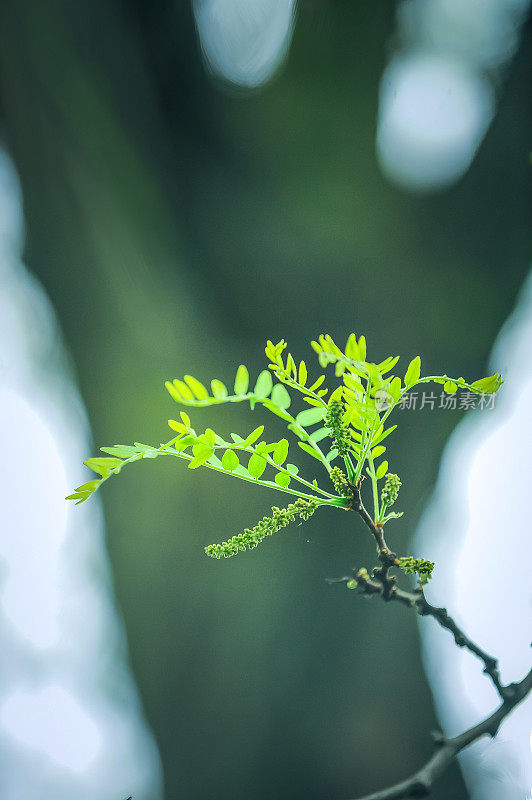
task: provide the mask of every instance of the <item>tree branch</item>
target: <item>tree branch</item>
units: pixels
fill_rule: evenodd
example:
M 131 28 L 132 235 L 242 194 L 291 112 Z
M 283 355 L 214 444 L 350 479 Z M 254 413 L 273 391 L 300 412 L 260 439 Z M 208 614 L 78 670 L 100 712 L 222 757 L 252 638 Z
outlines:
M 532 688 L 532 670 L 518 683 L 511 684 L 507 688 L 511 688 L 511 699 L 504 700 L 497 710 L 483 721 L 453 738 L 442 737 L 438 743 L 438 749 L 423 767 L 406 780 L 360 799 L 361 800 L 399 800 L 403 798 L 420 798 L 428 796 L 436 779 L 442 774 L 459 752 L 483 736 L 488 735 L 494 737 L 497 733 L 502 722 L 513 709 L 517 705 L 525 698 Z
M 457 646 L 466 648 L 484 662 L 484 671 L 491 679 L 498 693 L 502 700 L 509 699 L 509 688 L 502 684 L 500 677 L 497 659 L 487 653 L 472 641 L 459 627 L 445 608 L 433 606 L 426 599 L 421 589 L 409 593 L 396 587 L 396 578 L 388 574 L 389 568 L 397 563 L 397 555 L 391 552 L 386 543 L 381 526 L 376 525 L 364 506 L 358 488 L 354 493 L 353 509 L 359 514 L 374 537 L 377 545 L 377 550 L 381 565 L 372 569 L 373 581 L 362 572 L 356 576 L 361 592 L 367 594 L 381 594 L 385 601 L 397 600 L 407 606 L 416 608 L 420 616 L 431 616 L 443 627 L 451 632 Z
M 499 673 L 498 660 L 484 651 L 470 639 L 449 614 L 445 608 L 434 606 L 428 602 L 421 588 L 413 592 L 407 592 L 393 585 L 388 592 L 388 596 L 384 597 L 383 585 L 377 580 L 372 580 L 363 573 L 359 572 L 356 577 L 360 592 L 364 594 L 379 594 L 388 601 L 397 601 L 408 607 L 415 608 L 420 616 L 431 616 L 444 628 L 451 632 L 458 647 L 466 648 L 483 662 L 484 666 L 483 672 L 489 676 L 502 700 L 511 699 L 512 689 L 502 684 Z
M 391 599 L 391 593 L 393 588 L 395 588 L 396 578 L 388 574 L 389 568 L 397 563 L 397 555 L 389 549 L 385 540 L 382 526 L 376 524 L 365 507 L 361 499 L 360 484 L 353 487 L 353 510 L 357 512 L 371 532 L 376 542 L 378 555 L 381 565 L 373 569 L 373 576 L 378 579 L 382 587 L 383 596 L 385 600 Z
M 498 709 L 483 721 L 454 738 L 438 737 L 436 751 L 426 764 L 409 778 L 393 786 L 367 796 L 360 800 L 399 800 L 403 798 L 421 798 L 430 794 L 433 784 L 459 752 L 486 734 L 495 737 L 502 722 L 515 706 L 519 704 L 532 689 L 532 670 L 518 683 L 504 685 L 501 681 L 497 659 L 485 652 L 468 637 L 443 607 L 434 606 L 428 602 L 421 588 L 409 593 L 397 587 L 395 576 L 389 574 L 389 569 L 397 564 L 397 556 L 388 547 L 384 537 L 382 526 L 376 524 L 364 506 L 360 495 L 360 483 L 353 487 L 353 510 L 357 512 L 375 539 L 380 565 L 373 568 L 371 578 L 364 568 L 355 574 L 359 592 L 368 595 L 378 594 L 387 602 L 395 600 L 410 608 L 415 608 L 420 616 L 430 616 L 453 635 L 456 645 L 467 649 L 484 663 L 484 674 L 489 676 L 502 701 Z M 347 582 L 353 580 L 352 575 L 337 580 Z

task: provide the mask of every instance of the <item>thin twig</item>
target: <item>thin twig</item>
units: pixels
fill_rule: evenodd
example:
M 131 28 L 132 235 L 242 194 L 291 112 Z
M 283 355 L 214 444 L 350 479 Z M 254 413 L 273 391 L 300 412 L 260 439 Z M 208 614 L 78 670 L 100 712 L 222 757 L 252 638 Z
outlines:
M 356 576 L 359 587 L 359 591 L 364 594 L 381 594 L 385 600 L 397 601 L 408 607 L 416 609 L 420 616 L 431 616 L 444 628 L 451 632 L 457 646 L 467 649 L 481 660 L 484 665 L 484 673 L 489 676 L 502 700 L 510 699 L 512 689 L 501 683 L 498 665 L 498 660 L 483 650 L 471 640 L 448 613 L 445 608 L 434 606 L 428 602 L 422 590 L 418 590 L 414 592 L 407 592 L 394 585 L 390 589 L 388 597 L 384 598 L 384 592 L 380 581 L 367 578 L 362 572 Z
M 455 737 L 451 738 L 442 737 L 438 742 L 438 748 L 426 764 L 409 778 L 392 786 L 362 798 L 359 800 L 399 800 L 403 798 L 421 798 L 429 795 L 436 779 L 442 774 L 459 752 L 486 734 L 495 737 L 502 722 L 513 709 L 517 705 L 525 698 L 532 688 L 532 670 L 518 683 L 511 684 L 505 688 L 511 689 L 511 699 L 504 700 L 495 712 L 481 722 Z
M 500 677 L 497 659 L 485 652 L 468 637 L 443 607 L 434 606 L 428 602 L 421 588 L 409 593 L 397 587 L 395 576 L 389 574 L 390 568 L 397 565 L 397 556 L 389 548 L 384 537 L 382 526 L 376 524 L 362 503 L 359 484 L 353 487 L 353 510 L 357 512 L 374 537 L 380 564 L 372 569 L 372 578 L 364 568 L 353 574 L 358 584 L 358 591 L 367 595 L 379 594 L 386 602 L 395 600 L 408 607 L 415 609 L 420 616 L 430 616 L 453 635 L 456 645 L 467 649 L 484 663 L 484 671 L 491 679 L 502 701 L 498 709 L 483 721 L 454 738 L 438 737 L 436 751 L 423 767 L 406 780 L 361 799 L 366 800 L 399 800 L 403 798 L 421 798 L 430 794 L 433 784 L 460 751 L 486 734 L 495 737 L 502 722 L 515 706 L 521 702 L 532 689 L 532 669 L 519 683 L 503 684 Z M 329 582 L 353 581 L 352 575 Z
M 381 526 L 376 525 L 363 505 L 360 494 L 360 489 L 356 489 L 354 493 L 353 509 L 359 514 L 374 536 L 381 565 L 372 570 L 375 585 L 371 585 L 372 581 L 361 574 L 356 576 L 362 592 L 366 594 L 373 594 L 380 593 L 386 601 L 397 600 L 407 606 L 416 608 L 420 616 L 431 616 L 443 627 L 451 632 L 457 646 L 466 648 L 484 662 L 484 671 L 491 679 L 502 700 L 508 699 L 509 689 L 501 683 L 497 659 L 490 655 L 473 642 L 457 624 L 444 608 L 431 605 L 427 600 L 421 588 L 415 592 L 407 592 L 397 588 L 395 576 L 388 575 L 388 570 L 397 563 L 396 554 L 391 552 L 386 543 Z
M 365 507 L 361 498 L 360 485 L 353 487 L 353 503 L 352 508 L 362 519 L 374 537 L 377 547 L 377 552 L 381 564 L 373 569 L 373 575 L 378 579 L 382 586 L 383 597 L 387 600 L 391 599 L 391 594 L 396 582 L 395 577 L 388 574 L 389 568 L 393 566 L 397 563 L 397 555 L 390 550 L 385 540 L 382 526 L 376 524 Z

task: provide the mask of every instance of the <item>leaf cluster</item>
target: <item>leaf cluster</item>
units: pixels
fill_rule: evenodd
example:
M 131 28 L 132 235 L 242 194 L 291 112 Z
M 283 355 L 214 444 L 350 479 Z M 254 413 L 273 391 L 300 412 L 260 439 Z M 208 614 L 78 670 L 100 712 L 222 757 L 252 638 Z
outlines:
M 435 563 L 421 558 L 416 559 L 411 556 L 406 556 L 397 559 L 397 566 L 405 572 L 405 574 L 416 574 L 418 577 L 419 585 L 422 587 L 426 585 L 431 578 Z
M 287 350 L 285 341 L 267 342 L 265 352 L 269 362 L 268 369 L 262 370 L 251 388 L 248 369 L 243 365 L 238 366 L 231 390 L 220 379 L 212 379 L 208 386 L 192 375 L 166 382 L 165 386 L 173 400 L 181 406 L 201 408 L 222 404 L 247 402 L 252 412 L 257 406 L 285 421 L 289 436 L 304 453 L 320 464 L 330 478 L 329 489 L 319 485 L 317 479 L 304 477 L 296 464 L 288 461 L 290 439 L 267 440 L 263 424 L 244 435 L 232 433 L 226 438 L 208 427 L 197 433 L 187 412 L 181 411 L 178 419 L 168 419 L 168 425 L 176 435 L 168 442 L 155 446 L 138 443 L 100 448 L 108 456 L 88 459 L 85 464 L 99 476 L 77 488 L 68 498 L 80 503 L 86 501 L 110 476 L 119 474 L 125 465 L 141 460 L 169 456 L 186 461 L 191 470 L 203 467 L 249 482 L 294 495 L 313 504 L 350 508 L 354 491 L 359 489 L 363 476 L 369 477 L 372 486 L 375 524 L 380 526 L 401 515 L 388 510 L 397 497 L 400 480 L 388 471 L 389 464 L 386 458 L 387 439 L 397 426 L 388 424 L 388 418 L 405 394 L 417 384 L 431 382 L 442 385 L 445 392 L 454 393 L 460 386 L 478 394 L 497 392 L 503 382 L 498 374 L 469 383 L 462 378 L 450 378 L 446 375 L 422 377 L 420 356 L 411 360 L 403 378 L 395 374 L 399 358 L 392 355 L 377 363 L 367 360 L 366 337 L 351 333 L 342 351 L 327 333 L 311 343 L 322 369 L 334 366 L 334 384 L 332 391 L 327 387 L 325 371 L 311 379 L 305 361 L 297 362 Z M 300 411 L 291 412 L 294 396 L 307 405 Z M 379 496 L 378 484 L 386 475 L 386 482 Z M 337 460 L 344 464 L 345 472 L 336 464 Z

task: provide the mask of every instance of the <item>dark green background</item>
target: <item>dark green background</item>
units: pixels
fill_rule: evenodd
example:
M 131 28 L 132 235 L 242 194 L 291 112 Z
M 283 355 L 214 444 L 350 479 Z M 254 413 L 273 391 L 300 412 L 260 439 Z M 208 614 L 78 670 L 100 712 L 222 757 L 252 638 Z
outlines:
M 374 151 L 379 81 L 388 56 L 396 6 L 390 2 L 302 3 L 286 68 L 272 84 L 257 93 L 231 92 L 211 82 L 203 69 L 188 4 L 166 2 L 4 0 L 0 12 L 0 100 L 3 137 L 21 175 L 28 231 L 26 261 L 46 287 L 59 316 L 90 417 L 96 445 L 167 439 L 166 419 L 177 411 L 163 387 L 164 379 L 190 372 L 203 380 L 216 376 L 229 382 L 241 361 L 255 374 L 264 367 L 264 339 L 287 338 L 292 351 L 315 366 L 307 341 L 326 330 L 342 342 L 351 329 L 368 337 L 370 358 L 423 353 L 426 371 L 480 377 L 495 335 L 512 307 L 530 258 L 531 47 L 529 30 L 503 85 L 497 116 L 468 175 L 449 191 L 416 198 L 394 188 L 380 175 Z M 432 753 L 429 731 L 438 726 L 421 663 L 416 619 L 403 608 L 387 607 L 326 584 L 323 577 L 373 563 L 374 548 L 361 523 L 327 508 L 302 528 L 292 527 L 254 552 L 223 563 L 206 559 L 202 547 L 256 522 L 280 497 L 201 470 L 193 474 L 176 464 L 149 462 L 130 470 L 103 492 L 118 603 L 126 622 L 134 672 L 163 758 L 167 799 L 207 800 L 332 800 L 362 794 L 403 777 Z M 404 479 L 400 506 L 408 513 L 394 526 L 393 544 L 403 552 L 435 479 L 443 446 L 460 412 L 404 413 L 391 450 L 394 470 Z M 246 431 L 264 419 L 259 409 L 251 418 L 242 407 L 195 413 L 199 424 L 211 422 L 224 430 Z M 464 800 L 467 795 L 456 765 L 433 793 L 437 800 Z

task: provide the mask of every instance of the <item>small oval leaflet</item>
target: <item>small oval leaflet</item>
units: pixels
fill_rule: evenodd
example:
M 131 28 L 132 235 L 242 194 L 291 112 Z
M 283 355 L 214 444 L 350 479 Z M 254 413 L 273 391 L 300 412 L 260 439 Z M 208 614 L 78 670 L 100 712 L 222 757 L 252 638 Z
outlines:
M 322 406 L 319 407 L 306 409 L 300 412 L 296 417 L 296 421 L 300 426 L 304 427 L 316 424 L 318 422 L 322 421 L 327 410 Z
M 287 440 L 283 438 L 277 444 L 273 452 L 272 457 L 273 461 L 278 465 L 282 465 L 286 459 L 288 454 L 289 444 Z
M 273 381 L 271 373 L 269 370 L 263 370 L 259 375 L 253 391 L 254 395 L 259 399 L 263 399 L 269 396 L 273 386 Z
M 234 390 L 236 395 L 242 395 L 247 393 L 249 385 L 249 374 L 247 369 L 245 365 L 240 365 L 237 370 L 234 386 Z
M 279 383 L 274 386 L 271 394 L 271 398 L 272 402 L 276 404 L 280 408 L 284 410 L 288 409 L 291 403 L 291 399 L 289 393 L 283 385 Z
M 232 472 L 239 466 L 239 460 L 237 454 L 233 450 L 229 449 L 225 451 L 225 452 L 222 458 L 222 466 L 224 470 Z
M 416 356 L 410 363 L 405 376 L 405 385 L 410 386 L 414 384 L 419 380 L 420 376 L 421 361 L 419 356 Z
M 253 453 L 250 458 L 248 464 L 248 469 L 249 473 L 252 477 L 257 479 L 260 478 L 266 468 L 267 464 L 266 460 L 261 456 L 255 453 Z

